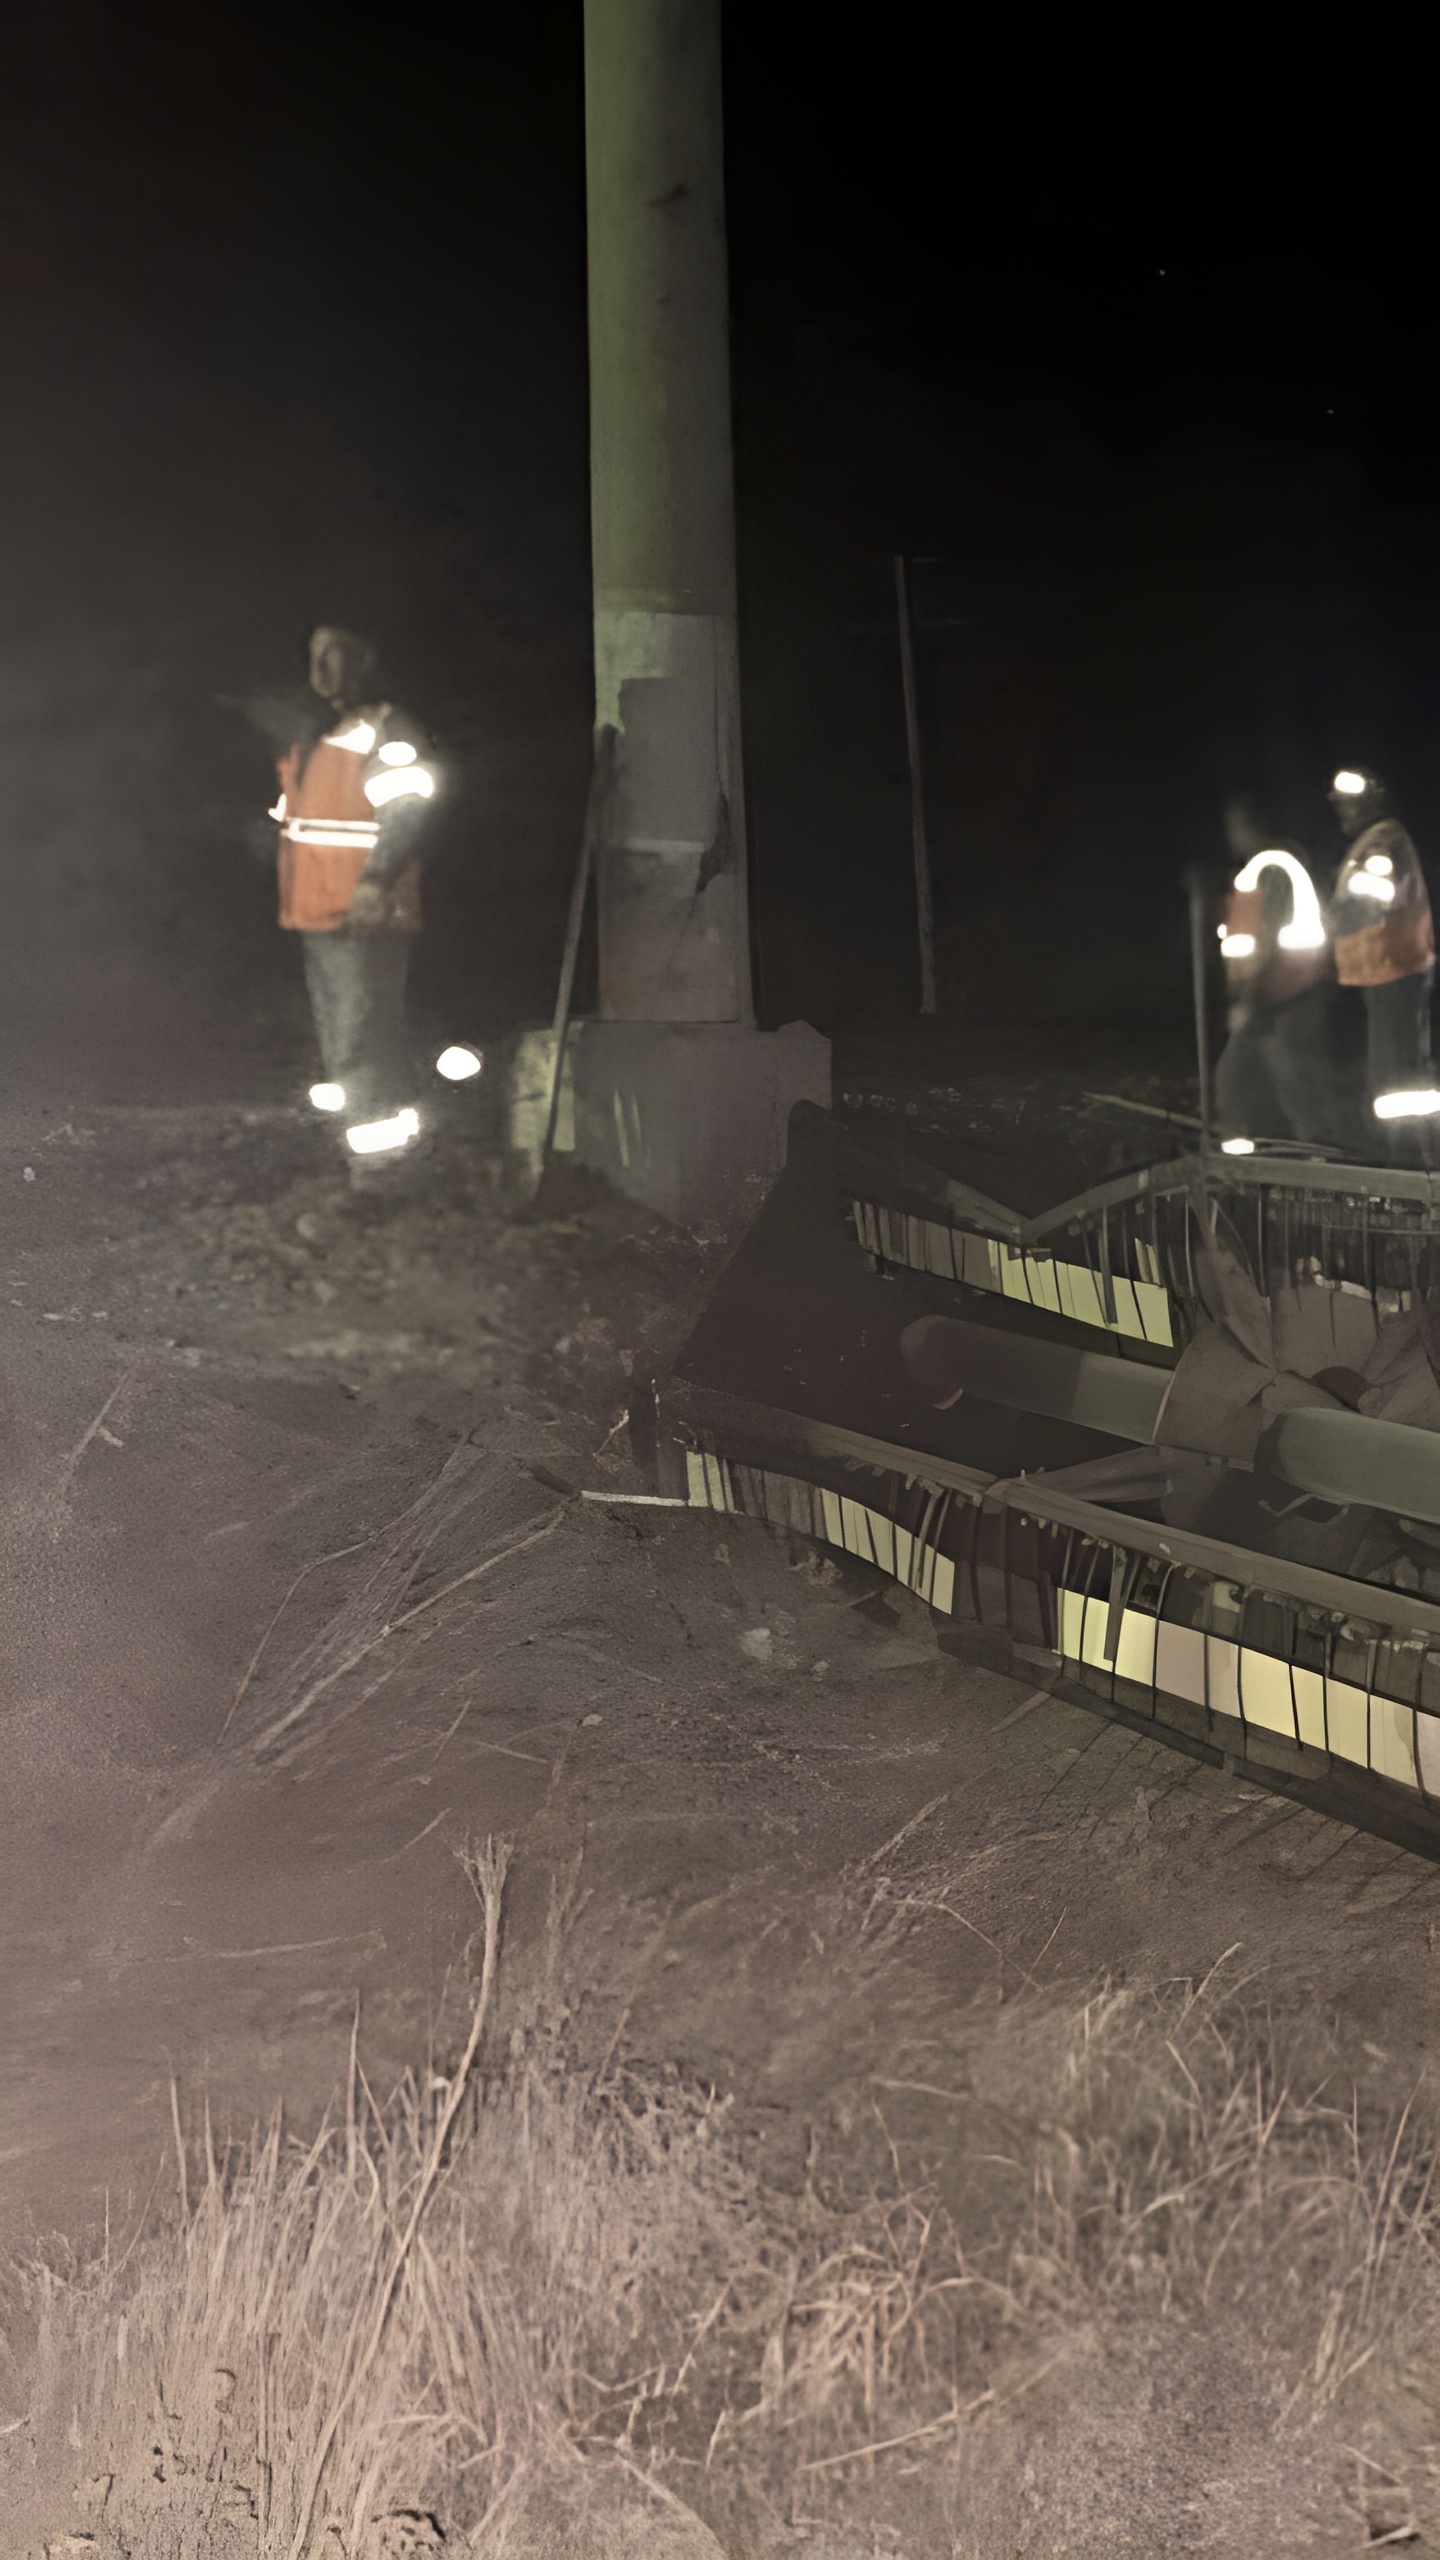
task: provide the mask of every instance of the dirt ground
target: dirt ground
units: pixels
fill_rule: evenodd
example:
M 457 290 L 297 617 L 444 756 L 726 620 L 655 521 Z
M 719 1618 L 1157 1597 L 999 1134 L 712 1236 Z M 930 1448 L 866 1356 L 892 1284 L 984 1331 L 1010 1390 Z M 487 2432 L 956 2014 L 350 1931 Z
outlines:
M 677 1343 L 721 1250 L 655 1227 L 572 1181 L 524 1216 L 502 1190 L 483 1103 L 461 1097 L 406 1187 L 354 1192 L 326 1134 L 289 1106 L 14 1105 L 0 1137 L 6 1221 L 0 1345 L 8 1601 L 4 1618 L 2 2248 L 12 2259 L 132 2225 L 179 2117 L 243 2128 L 280 2100 L 304 2124 L 342 2077 L 357 2003 L 376 2080 L 443 2042 L 473 1908 L 456 1848 L 494 1833 L 516 1842 L 508 1926 L 517 1949 L 538 1946 L 556 1879 L 575 1876 L 566 1955 L 569 2029 L 585 2052 L 625 2051 L 730 2099 L 759 2182 L 792 2180 L 819 2136 L 973 2203 L 1027 2064 L 1027 2022 L 1101 1982 L 1146 1985 L 1230 1965 L 1259 1973 L 1280 2010 L 1315 2010 L 1370 2109 L 1432 2104 L 1440 1987 L 1440 1870 L 1142 1740 L 1059 1695 L 1043 1660 L 1021 1677 L 940 1645 L 929 1613 L 860 1568 L 784 1547 L 757 1524 L 577 1499 L 640 1489 L 623 1424 L 633 1372 Z M 1041 2408 L 1019 2504 L 986 2552 L 1347 2549 L 1379 2538 L 1353 2490 L 1362 2456 L 1404 2471 L 1417 2532 L 1436 2540 L 1432 2367 L 1281 2459 L 1266 2410 L 1226 2392 L 1222 2340 L 1202 2369 L 1158 2331 L 1047 2434 Z M 60 2526 L 39 2510 L 18 2360 L 0 2375 L 0 2554 L 28 2554 Z M 910 2517 L 914 2481 L 867 2475 L 860 2552 L 941 2549 Z

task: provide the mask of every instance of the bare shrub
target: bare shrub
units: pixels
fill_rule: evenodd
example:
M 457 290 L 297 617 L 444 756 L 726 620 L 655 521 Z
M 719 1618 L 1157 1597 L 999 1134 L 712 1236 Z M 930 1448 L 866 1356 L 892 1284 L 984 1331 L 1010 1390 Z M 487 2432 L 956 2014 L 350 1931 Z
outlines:
M 392 1642 L 460 1591 L 473 1605 L 478 1585 L 553 1534 L 569 1508 L 566 1499 L 537 1512 L 535 1481 L 469 1440 L 461 1443 L 403 1512 L 355 1546 L 315 1560 L 296 1577 L 245 1669 L 221 1727 L 221 1740 L 234 1727 L 248 1753 L 280 1766 L 316 1749 L 391 1676 Z M 296 1651 L 272 1668 L 271 1654 L 292 1602 L 316 1572 L 364 1549 L 366 1559 L 344 1596 Z M 446 1569 L 443 1558 L 463 1532 L 463 1556 Z M 523 1586 L 533 1608 L 533 1575 Z
M 482 1977 L 458 2066 L 375 2100 L 357 2057 L 333 2114 L 306 2144 L 274 2122 L 246 2146 L 182 2145 L 183 2213 L 87 2271 L 34 2277 L 43 2319 L 30 2413 L 37 2445 L 71 2444 L 78 2472 L 101 2478 L 95 2532 L 101 2553 L 279 2560 L 459 2547 L 531 2555 L 536 2498 L 591 2513 L 606 2483 L 694 2538 L 673 2548 L 763 2550 L 797 2525 L 837 2552 L 860 2518 L 906 2517 L 906 2551 L 990 2548 L 980 2531 L 953 2541 L 978 2481 L 1009 2534 L 1026 2497 L 1048 2510 L 1026 2527 L 1028 2552 L 1124 2549 L 1103 2499 L 1152 2497 L 1151 2548 L 1187 2486 L 1159 2404 L 1136 2404 L 1158 2485 L 1141 2491 L 1111 2441 L 1092 2540 L 1074 2523 L 1078 2448 L 1106 2371 L 1140 2351 L 1163 2374 L 1216 2338 L 1254 2430 L 1261 2479 L 1282 2429 L 1311 2488 L 1334 2468 L 1327 2429 L 1339 2409 L 1355 2429 L 1435 2370 L 1436 2259 L 1431 2137 L 1413 2107 L 1391 2122 L 1367 2118 L 1315 2026 L 1278 2021 L 1254 1984 L 1102 1988 L 1081 2004 L 1038 1993 L 1003 2011 L 985 2108 L 957 2093 L 937 2180 L 902 2173 L 902 2150 L 879 2139 L 879 2173 L 832 2130 L 797 2183 L 761 2182 L 735 2139 L 732 2100 L 623 2060 L 587 2070 L 547 2031 L 501 2069 L 485 2068 L 497 1972 L 503 1859 L 492 1851 L 472 1866 L 484 1913 Z M 1415 2442 L 1362 2456 L 1412 2515 Z M 1065 2446 L 1069 2471 L 1047 2488 L 1045 2443 Z M 1262 2548 L 1245 2514 L 1225 2548 Z

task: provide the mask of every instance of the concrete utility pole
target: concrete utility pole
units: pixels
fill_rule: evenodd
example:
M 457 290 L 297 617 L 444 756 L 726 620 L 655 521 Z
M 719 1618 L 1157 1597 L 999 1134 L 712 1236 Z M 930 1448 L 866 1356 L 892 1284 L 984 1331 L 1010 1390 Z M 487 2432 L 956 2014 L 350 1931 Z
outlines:
M 592 525 L 596 722 L 618 730 L 617 767 L 599 868 L 600 1013 L 614 1019 L 739 1022 L 752 1019 L 740 725 L 719 0 L 585 0 Z
M 766 1035 L 753 1026 L 738 667 L 719 0 L 585 0 L 592 526 L 597 737 L 606 737 L 609 779 L 595 827 L 601 1018 L 577 1025 L 573 1042 L 575 1152 L 628 1194 L 686 1222 L 728 1215 L 759 1197 L 784 1156 L 787 1111 L 797 1098 L 829 1102 L 829 1045 L 804 1024 Z

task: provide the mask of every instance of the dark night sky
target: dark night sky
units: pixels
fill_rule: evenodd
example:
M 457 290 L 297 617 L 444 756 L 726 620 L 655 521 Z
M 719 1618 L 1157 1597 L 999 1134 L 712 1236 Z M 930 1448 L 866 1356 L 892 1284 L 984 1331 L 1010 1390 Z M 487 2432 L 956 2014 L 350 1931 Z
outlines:
M 1180 970 L 1179 866 L 1217 851 L 1224 793 L 1251 786 L 1325 853 L 1325 773 L 1343 755 L 1390 769 L 1425 850 L 1440 861 L 1440 455 L 1435 434 L 1433 226 L 1418 159 L 1370 133 L 1353 64 L 1342 68 L 1364 155 L 1278 71 L 1101 48 L 1083 27 L 1067 55 L 1029 18 L 1008 43 L 937 7 L 785 12 L 735 0 L 726 17 L 746 721 L 765 1013 L 833 1021 L 913 1003 L 907 823 L 889 555 L 914 553 L 944 972 L 953 1003 L 986 1013 L 1123 1012 L 1174 1001 Z M 434 717 L 461 781 L 435 867 L 427 1000 L 489 1022 L 545 1010 L 585 772 L 588 671 L 579 4 L 319 11 L 54 0 L 8 12 L 3 79 L 4 597 L 9 829 L 60 829 L 99 912 L 143 914 L 197 977 L 227 951 L 237 980 L 279 968 L 246 832 L 265 758 L 214 696 L 284 679 L 305 621 L 327 611 L 380 628 L 399 687 Z M 40 696 L 45 720 L 85 733 L 85 806 L 30 769 Z M 92 742 L 140 687 L 148 749 L 121 772 Z

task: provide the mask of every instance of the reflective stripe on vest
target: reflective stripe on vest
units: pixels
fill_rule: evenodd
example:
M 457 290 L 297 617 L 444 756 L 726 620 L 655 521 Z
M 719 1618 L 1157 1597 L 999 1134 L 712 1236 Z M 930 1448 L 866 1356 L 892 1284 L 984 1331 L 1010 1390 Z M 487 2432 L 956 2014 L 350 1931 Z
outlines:
M 281 834 L 298 844 L 314 844 L 369 849 L 379 840 L 379 821 L 318 819 L 297 816 L 287 818 L 282 824 Z

